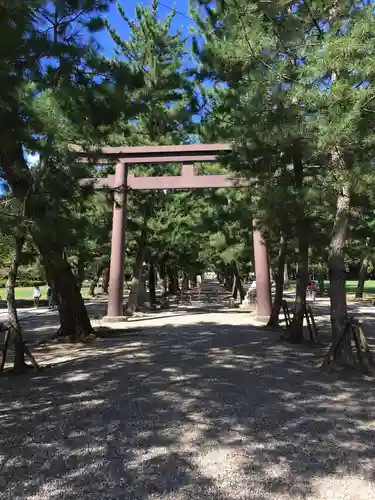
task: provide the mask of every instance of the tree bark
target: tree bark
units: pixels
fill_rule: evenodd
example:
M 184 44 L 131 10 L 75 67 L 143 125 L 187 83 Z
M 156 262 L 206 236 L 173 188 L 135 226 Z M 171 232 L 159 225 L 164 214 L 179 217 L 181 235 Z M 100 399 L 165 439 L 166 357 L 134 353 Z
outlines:
M 191 273 L 190 276 L 190 283 L 191 287 L 195 288 L 197 285 L 197 277 L 196 273 Z
M 309 245 L 304 234 L 299 237 L 299 247 L 298 270 L 296 287 L 295 308 L 289 338 L 294 343 L 299 343 L 303 341 L 303 321 L 306 308 L 306 291 L 309 279 L 308 270 L 308 255 Z
M 61 326 L 60 331 L 61 336 L 67 336 L 73 341 L 77 340 L 80 336 L 84 338 L 93 333 L 93 329 L 91 325 L 85 305 L 71 268 L 62 251 L 55 250 L 43 242 L 40 242 L 38 246 L 46 272 L 48 281 L 54 289 L 56 294 Z M 38 238 L 34 238 L 34 241 L 38 242 Z
M 286 261 L 284 265 L 283 276 L 284 286 L 287 287 L 289 286 L 289 282 L 288 265 Z M 286 254 L 284 259 L 285 260 L 286 258 Z
M 140 237 L 138 244 L 137 252 L 133 268 L 133 272 L 128 301 L 126 307 L 126 315 L 132 316 L 138 310 L 139 306 L 139 291 L 143 264 L 145 252 L 146 238 L 146 230 L 142 229 Z
M 233 275 L 228 275 L 228 273 L 225 277 L 224 282 L 224 287 L 229 291 L 233 289 L 234 280 L 233 279 Z
M 110 263 L 108 263 L 104 269 L 103 276 L 103 280 L 102 284 L 103 292 L 104 294 L 108 294 L 109 285 L 110 275 Z
M 14 357 L 14 371 L 21 372 L 26 368 L 24 343 L 22 339 L 21 328 L 18 318 L 15 295 L 15 289 L 19 265 L 20 263 L 22 251 L 25 239 L 24 237 L 16 237 L 13 257 L 9 272 L 7 284 L 7 307 L 10 330 L 10 344 L 13 342 L 15 350 Z
M 151 262 L 149 266 L 149 289 L 150 305 L 152 306 L 156 305 L 157 302 L 156 297 L 156 278 L 155 267 L 153 263 Z
M 77 271 L 76 279 L 78 288 L 81 290 L 84 279 L 85 271 L 85 261 L 83 256 L 81 252 L 80 252 L 78 256 Z
M 329 269 L 330 291 L 331 313 L 332 337 L 333 343 L 340 336 L 345 324 L 347 317 L 346 284 L 345 254 L 350 214 L 351 192 L 351 187 L 349 182 L 343 182 L 337 197 L 336 212 L 335 220 L 329 247 Z M 351 341 L 348 337 L 344 342 L 340 342 L 338 349 L 336 349 L 333 360 L 339 363 L 350 361 L 352 357 Z
M 280 310 L 282 305 L 283 297 L 285 274 L 286 262 L 285 264 L 286 256 L 286 242 L 283 234 L 280 235 L 278 258 L 277 256 L 277 263 L 275 273 L 275 295 L 274 300 L 272 305 L 272 309 L 271 314 L 267 326 L 272 327 L 279 327 L 279 318 Z
M 146 302 L 147 302 L 149 298 L 149 294 L 146 290 L 146 283 L 147 275 L 146 277 L 145 266 L 144 268 L 143 263 L 142 261 L 139 283 L 138 287 L 137 306 L 138 308 Z
M 325 285 L 324 283 L 325 273 L 321 272 L 319 272 L 318 277 L 318 282 L 319 296 L 322 297 L 324 296 L 325 292 Z
M 238 295 L 239 293 L 241 302 L 243 301 L 245 297 L 245 293 L 243 283 L 243 281 L 238 269 L 237 264 L 235 264 L 234 273 L 234 277 L 233 282 L 234 280 L 234 285 L 233 298 L 236 299 Z
M 304 200 L 301 196 L 301 191 L 303 187 L 303 165 L 297 148 L 293 161 L 295 179 L 295 184 L 297 192 L 296 205 L 296 231 L 298 242 L 297 281 L 296 286 L 295 309 L 289 335 L 289 340 L 294 343 L 299 343 L 303 341 L 303 321 L 306 308 L 306 290 L 309 278 L 308 273 L 309 230 L 309 222 L 305 212 Z
M 168 269 L 168 293 L 172 295 L 177 295 L 179 292 L 179 284 L 177 271 L 174 269 Z
M 165 265 L 161 264 L 163 265 L 160 265 L 160 277 L 162 281 L 162 290 L 163 288 L 162 295 L 163 297 L 167 296 L 168 292 L 168 280 L 167 271 Z
M 237 298 L 238 293 L 237 282 L 235 274 L 233 272 L 233 276 L 232 281 L 233 282 L 232 287 L 232 298 L 235 299 Z
M 95 296 L 95 290 L 102 274 L 104 269 L 104 265 L 103 263 L 99 263 L 97 266 L 96 272 L 94 276 L 91 281 L 89 291 L 90 296 Z
M 361 262 L 357 285 L 356 289 L 355 296 L 356 299 L 363 298 L 364 288 L 365 282 L 367 278 L 368 274 L 369 260 L 369 238 L 366 239 L 365 252 Z
M 183 291 L 187 291 L 189 288 L 189 274 L 185 272 L 183 275 L 182 285 L 182 289 Z

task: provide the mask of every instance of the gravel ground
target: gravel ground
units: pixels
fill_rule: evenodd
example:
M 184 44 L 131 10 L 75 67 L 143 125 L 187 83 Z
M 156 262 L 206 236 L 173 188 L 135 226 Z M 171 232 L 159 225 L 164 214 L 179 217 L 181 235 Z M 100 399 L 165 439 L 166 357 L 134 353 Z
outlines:
M 246 315 L 237 315 L 237 324 L 233 326 L 232 314 L 193 315 L 185 324 L 151 325 L 140 338 L 121 337 L 99 340 L 89 347 L 71 349 L 70 360 L 35 376 L 2 378 L 0 406 L 0 499 L 56 500 L 103 499 L 150 500 L 162 499 L 185 500 L 213 499 L 228 500 L 373 500 L 375 496 L 375 381 L 359 379 L 341 380 L 321 373 L 315 366 L 318 354 L 313 349 L 290 346 L 276 341 L 278 334 L 246 326 Z M 38 359 L 51 357 L 51 348 L 38 348 L 35 353 Z

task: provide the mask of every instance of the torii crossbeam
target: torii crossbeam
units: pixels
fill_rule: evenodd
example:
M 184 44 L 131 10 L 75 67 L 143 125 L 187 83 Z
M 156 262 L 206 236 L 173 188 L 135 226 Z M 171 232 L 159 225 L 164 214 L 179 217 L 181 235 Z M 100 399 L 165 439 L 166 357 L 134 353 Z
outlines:
M 95 189 L 107 189 L 114 192 L 114 200 L 111 251 L 109 290 L 107 321 L 120 321 L 124 319 L 123 309 L 126 215 L 126 195 L 129 190 L 197 189 L 218 188 L 236 188 L 250 186 L 248 180 L 225 174 L 203 175 L 196 175 L 194 168 L 194 163 L 210 163 L 217 162 L 220 156 L 233 150 L 230 144 L 190 144 L 186 145 L 131 147 L 104 147 L 99 150 L 88 151 L 76 145 L 69 147 L 82 161 L 90 161 L 97 164 L 116 163 L 115 174 L 104 178 L 82 179 L 81 186 L 91 186 Z M 268 317 L 271 311 L 270 281 L 267 246 L 254 220 L 253 223 L 254 261 L 255 267 L 257 298 L 257 317 Z M 169 163 L 182 164 L 182 175 L 178 176 L 144 177 L 138 177 L 128 172 L 129 165 L 144 164 L 167 164 Z

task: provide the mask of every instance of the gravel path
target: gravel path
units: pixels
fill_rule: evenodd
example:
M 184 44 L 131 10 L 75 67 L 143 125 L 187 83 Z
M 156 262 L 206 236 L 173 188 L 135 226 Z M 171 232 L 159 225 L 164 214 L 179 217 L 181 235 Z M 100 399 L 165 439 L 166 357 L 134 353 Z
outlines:
M 246 315 L 234 325 L 228 314 L 191 315 L 189 324 L 149 327 L 141 338 L 118 337 L 96 341 L 93 346 L 75 350 L 76 358 L 36 376 L 0 378 L 0 499 L 57 500 L 102 500 L 106 499 L 147 500 L 165 499 L 182 500 L 218 499 L 223 500 L 373 500 L 375 496 L 375 387 L 374 381 L 358 380 L 342 381 L 321 373 L 315 367 L 316 351 L 287 345 L 276 341 L 278 334 L 245 325 Z

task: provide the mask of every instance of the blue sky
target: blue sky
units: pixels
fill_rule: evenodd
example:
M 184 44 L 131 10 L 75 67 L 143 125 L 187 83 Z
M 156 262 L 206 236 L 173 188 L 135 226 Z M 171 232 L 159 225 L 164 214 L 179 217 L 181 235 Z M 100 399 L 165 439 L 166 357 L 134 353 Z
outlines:
M 184 36 L 189 36 L 189 27 L 193 26 L 194 22 L 189 17 L 189 0 L 161 0 L 159 11 L 162 18 L 166 17 L 171 11 L 175 3 L 178 12 L 175 17 L 172 26 L 174 30 L 182 27 Z M 111 7 L 110 11 L 107 16 L 110 23 L 119 33 L 124 39 L 128 35 L 128 31 L 117 10 L 115 2 Z M 103 51 L 108 58 L 113 54 L 113 43 L 108 33 L 104 30 L 97 34 L 96 38 L 102 46 Z M 136 1 L 138 0 L 120 0 L 120 3 L 129 18 L 133 18 L 135 13 L 135 6 L 141 3 L 147 6 L 151 6 L 153 0 Z
M 172 0 L 161 0 L 159 11 L 161 17 L 164 18 L 170 13 L 175 3 L 176 5 L 176 14 L 172 24 L 173 31 L 182 28 L 184 36 L 189 37 L 190 33 L 190 27 L 194 26 L 194 22 L 189 16 L 189 0 L 178 0 L 175 2 Z M 112 27 L 125 39 L 129 35 L 129 30 L 117 10 L 115 1 L 111 6 L 110 10 L 106 17 L 107 17 Z M 113 56 L 114 44 L 106 29 L 95 34 L 95 38 L 100 44 L 104 55 L 109 58 Z M 136 5 L 142 3 L 143 5 L 152 6 L 152 0 L 144 0 L 143 2 L 139 0 L 120 0 L 120 4 L 124 9 L 126 14 L 130 19 L 134 18 Z M 33 156 L 27 155 L 28 164 L 32 164 L 38 161 L 38 155 Z M 188 46 L 191 44 L 188 41 Z
M 159 8 L 160 16 L 163 18 L 168 15 L 175 4 L 178 12 L 176 14 L 172 24 L 173 29 L 177 29 L 182 28 L 184 36 L 189 37 L 190 31 L 190 27 L 194 26 L 193 20 L 189 19 L 189 0 L 161 0 Z M 126 27 L 117 10 L 116 3 L 113 3 L 107 16 L 111 26 L 115 28 L 123 38 L 126 38 L 129 32 Z M 114 43 L 105 29 L 98 33 L 95 36 L 101 46 L 106 57 L 111 57 L 113 54 Z M 126 14 L 129 18 L 133 18 L 135 14 L 135 6 L 140 3 L 151 6 L 153 0 L 144 0 L 143 2 L 139 0 L 120 0 L 120 4 L 124 9 Z M 38 155 L 27 155 L 28 164 L 32 164 L 38 161 Z M 0 195 L 2 192 L 2 187 L 0 181 Z M 191 44 L 188 41 L 188 46 Z

